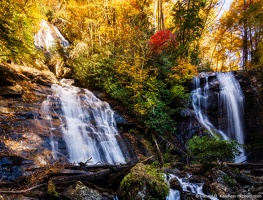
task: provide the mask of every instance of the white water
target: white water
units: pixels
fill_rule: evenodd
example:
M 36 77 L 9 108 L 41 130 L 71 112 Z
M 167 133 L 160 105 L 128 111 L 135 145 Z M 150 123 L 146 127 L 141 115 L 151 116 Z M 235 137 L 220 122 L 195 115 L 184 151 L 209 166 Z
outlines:
M 217 78 L 220 82 L 220 97 L 219 99 L 222 106 L 225 106 L 228 122 L 227 135 L 232 139 L 233 139 L 237 140 L 239 144 L 244 144 L 244 130 L 243 126 L 244 108 L 244 96 L 241 88 L 238 81 L 237 81 L 232 73 L 217 73 Z M 237 159 L 236 157 L 236 162 L 242 162 L 246 158 L 245 155 L 244 149 L 239 149 L 241 150 L 241 154 Z
M 200 123 L 201 124 L 208 130 L 211 135 L 214 135 L 214 133 L 219 133 L 225 140 L 228 139 L 229 139 L 227 135 L 221 131 L 216 129 L 212 123 L 211 123 L 206 114 L 207 112 L 207 107 L 209 95 L 209 88 L 208 81 L 208 77 L 206 77 L 206 83 L 204 87 L 202 88 L 200 85 L 200 81 L 199 77 L 195 77 L 194 80 L 194 89 L 192 92 L 191 99 L 192 97 L 192 104 L 195 111 L 196 116 Z
M 180 200 L 181 199 L 180 196 L 180 192 L 178 190 L 171 189 L 170 188 L 169 193 L 168 197 L 166 197 L 166 200 Z
M 206 195 L 203 191 L 203 183 L 193 183 L 189 181 L 190 176 L 191 177 L 188 173 L 187 176 L 188 177 L 179 178 L 179 177 L 172 174 L 169 174 L 169 178 L 168 181 L 172 179 L 172 178 L 176 178 L 178 181 L 183 192 L 191 193 L 193 194 L 199 199 L 205 198 L 206 199 L 217 200 L 219 199 L 215 196 L 211 195 Z M 168 197 L 167 196 L 166 200 L 181 200 L 180 193 L 178 190 L 170 189 Z
M 40 30 L 35 34 L 34 39 L 34 43 L 36 47 L 40 49 L 44 48 L 44 49 L 48 50 L 56 44 L 56 42 L 59 42 L 62 47 L 64 47 L 69 46 L 69 42 L 66 40 L 55 26 L 49 24 L 47 21 L 43 20 L 40 23 Z
M 244 109 L 243 106 L 244 97 L 240 86 L 238 82 L 235 78 L 233 74 L 229 72 L 230 73 L 217 73 L 216 76 L 220 84 L 219 101 L 219 108 L 222 112 L 226 112 L 227 120 L 228 118 L 227 125 L 227 130 L 222 131 L 215 128 L 208 118 L 206 114 L 207 114 L 207 107 L 208 103 L 209 93 L 208 77 L 206 77 L 206 82 L 204 87 L 200 87 L 200 79 L 197 77 L 195 77 L 194 82 L 194 89 L 192 92 L 192 104 L 194 108 L 197 118 L 202 125 L 213 135 L 215 133 L 219 133 L 223 139 L 227 140 L 229 139 L 233 139 L 237 140 L 240 144 L 244 144 L 243 118 Z M 236 162 L 243 162 L 246 158 L 244 150 L 240 148 L 241 154 L 240 156 L 236 158 Z
M 52 87 L 53 94 L 43 104 L 44 110 L 52 110 L 51 106 L 54 106 L 54 99 L 56 99 L 56 104 L 60 105 L 61 109 L 57 113 L 61 122 L 61 129 L 63 133 L 63 138 L 67 147 L 70 162 L 75 163 L 84 162 L 91 158 L 91 163 L 97 163 L 97 162 L 114 164 L 117 163 L 125 163 L 125 159 L 118 143 L 117 137 L 120 137 L 116 128 L 116 123 L 113 116 L 114 113 L 111 109 L 108 103 L 102 101 L 95 97 L 90 91 L 69 85 L 67 81 L 62 81 L 63 86 L 55 84 Z M 52 134 L 51 136 L 51 143 L 52 149 L 56 141 L 52 141 Z M 53 149 L 54 151 L 58 151 L 57 149 Z M 53 152 L 54 156 L 57 152 Z

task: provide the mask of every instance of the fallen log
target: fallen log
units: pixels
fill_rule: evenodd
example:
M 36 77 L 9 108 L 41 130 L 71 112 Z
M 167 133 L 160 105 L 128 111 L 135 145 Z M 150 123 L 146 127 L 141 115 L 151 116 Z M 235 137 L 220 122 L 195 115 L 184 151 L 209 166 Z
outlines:
M 230 167 L 235 167 L 245 169 L 261 169 L 259 168 L 263 169 L 263 164 L 251 163 L 228 163 L 226 164 Z
M 114 177 L 113 173 L 114 174 L 124 174 L 133 166 L 126 166 L 124 167 L 119 167 L 117 172 L 112 170 L 113 169 L 106 169 L 95 172 L 92 172 L 84 174 L 77 175 L 68 173 L 69 174 L 61 174 L 58 176 L 54 176 L 50 178 L 50 182 L 51 180 L 53 182 L 55 186 L 64 187 L 66 187 L 73 184 L 78 181 L 80 181 L 84 183 L 86 182 L 90 182 L 91 183 L 99 186 L 103 186 L 104 185 L 103 182 L 106 182 L 111 181 L 111 177 Z
M 73 175 L 71 176 L 75 175 L 90 174 L 90 172 L 88 172 L 80 170 L 64 169 L 51 169 L 50 172 L 50 174 L 48 175 L 53 176 L 68 175 Z
M 127 175 L 132 167 L 135 166 L 135 162 L 134 164 L 124 165 L 106 165 L 104 166 L 106 169 L 99 170 L 94 172 L 78 170 L 71 170 L 59 169 L 54 171 L 50 174 L 50 178 L 49 180 L 57 187 L 64 188 L 73 184 L 77 182 L 78 181 L 80 181 L 85 184 L 93 184 L 93 188 L 97 187 L 96 186 L 104 188 L 107 187 L 111 188 L 119 184 L 125 175 Z M 152 159 L 154 157 L 152 156 L 151 156 L 140 162 L 142 163 L 146 162 Z M 91 169 L 90 166 L 80 168 L 83 169 Z

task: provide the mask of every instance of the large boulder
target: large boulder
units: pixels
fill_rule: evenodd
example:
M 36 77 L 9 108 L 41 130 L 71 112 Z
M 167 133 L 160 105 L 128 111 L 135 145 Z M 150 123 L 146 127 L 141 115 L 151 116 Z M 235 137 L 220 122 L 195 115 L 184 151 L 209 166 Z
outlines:
M 68 188 L 63 192 L 62 191 L 61 197 L 65 199 L 72 200 L 101 200 L 102 198 L 101 194 L 96 190 L 90 188 L 84 185 L 82 182 L 78 181 L 79 182 L 75 182 L 77 183 L 73 185 Z
M 141 199 L 166 199 L 164 198 L 168 195 L 169 189 L 168 184 L 163 177 L 163 175 L 155 169 L 153 167 L 147 166 L 141 163 L 139 163 L 133 167 L 130 171 L 130 173 L 125 176 L 120 185 L 120 187 L 119 194 L 122 199 L 130 200 Z

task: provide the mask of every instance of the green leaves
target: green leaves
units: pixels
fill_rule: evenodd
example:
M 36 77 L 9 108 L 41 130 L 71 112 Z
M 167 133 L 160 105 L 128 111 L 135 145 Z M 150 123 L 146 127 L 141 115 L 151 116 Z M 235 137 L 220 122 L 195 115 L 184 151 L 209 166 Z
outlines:
M 1 32 L 0 37 L 0 61 L 12 60 L 20 63 L 22 59 L 24 62 L 25 60 L 29 61 L 36 52 L 34 46 L 33 32 L 34 34 L 33 25 L 39 21 L 35 18 L 31 18 L 31 7 L 35 4 L 31 5 L 28 5 L 22 1 L 9 0 L 11 1 L 0 1 L 0 17 L 1 15 L 0 24 L 0 28 Z
M 234 161 L 235 157 L 235 156 L 240 154 L 239 150 L 239 146 L 240 146 L 236 141 L 232 140 L 224 140 L 218 137 L 214 137 L 202 136 L 203 137 L 194 136 L 188 143 L 188 150 L 191 157 L 192 157 L 198 162 L 202 164 L 210 163 L 218 160 L 221 161 Z
M 154 200 L 165 199 L 169 192 L 169 187 L 162 174 L 162 173 L 155 168 L 154 167 L 145 165 L 141 163 L 138 164 L 132 168 L 129 174 L 125 176 L 120 185 L 120 190 L 122 194 L 122 198 L 125 199 L 133 200 L 137 199 L 141 199 L 140 197 L 145 196 L 142 199 L 152 200 Z

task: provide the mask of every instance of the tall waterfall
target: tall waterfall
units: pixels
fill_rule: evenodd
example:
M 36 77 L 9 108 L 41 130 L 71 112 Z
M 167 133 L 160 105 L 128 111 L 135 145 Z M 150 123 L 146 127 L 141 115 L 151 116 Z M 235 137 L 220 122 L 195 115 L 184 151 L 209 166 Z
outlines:
M 192 104 L 196 114 L 197 118 L 202 125 L 213 135 L 215 133 L 219 133 L 225 140 L 229 139 L 233 139 L 237 140 L 240 144 L 244 144 L 244 132 L 243 121 L 244 109 L 243 105 L 244 97 L 243 93 L 238 81 L 234 77 L 233 73 L 230 72 L 226 73 L 216 73 L 216 77 L 219 82 L 220 90 L 218 94 L 218 106 L 219 112 L 226 116 L 227 120 L 225 123 L 225 127 L 220 127 L 220 126 L 216 128 L 209 118 L 207 114 L 208 105 L 209 101 L 209 90 L 208 77 L 205 78 L 205 83 L 202 87 L 200 84 L 200 78 L 195 76 L 194 81 L 194 89 L 192 92 Z M 241 162 L 246 159 L 244 150 L 240 148 L 241 154 L 237 159 L 236 157 L 236 162 Z
M 232 73 L 218 73 L 217 76 L 218 81 L 219 79 L 220 85 L 220 99 L 221 107 L 223 110 L 224 108 L 227 115 L 228 123 L 227 132 L 230 138 L 235 139 L 239 142 L 239 143 L 244 144 L 244 135 L 243 122 L 244 108 L 243 106 L 244 102 L 244 98 L 242 90 L 238 82 L 235 78 Z
M 50 111 L 55 111 L 61 122 L 61 126 L 60 128 L 63 134 L 63 138 L 66 144 L 70 162 L 84 162 L 91 158 L 92 163 L 100 162 L 105 163 L 125 163 L 125 159 L 117 140 L 120 136 L 117 130 L 115 121 L 113 115 L 114 113 L 111 109 L 108 103 L 102 101 L 95 97 L 90 91 L 69 85 L 71 84 L 64 80 L 61 85 L 54 84 L 52 87 L 53 94 L 49 96 L 45 102 L 43 102 L 43 110 L 46 115 L 47 119 L 52 120 L 52 117 L 47 113 Z M 53 157 L 56 158 L 56 154 L 58 150 L 56 143 L 52 134 L 51 135 L 51 145 L 53 149 Z

